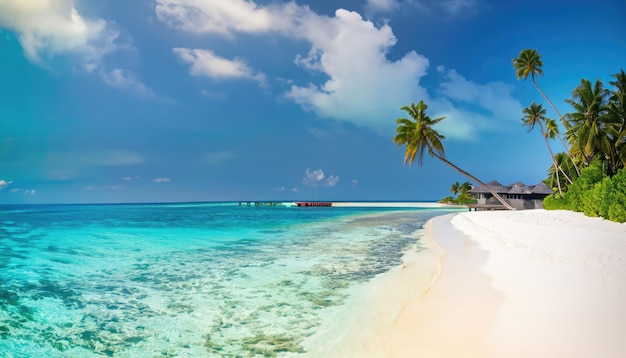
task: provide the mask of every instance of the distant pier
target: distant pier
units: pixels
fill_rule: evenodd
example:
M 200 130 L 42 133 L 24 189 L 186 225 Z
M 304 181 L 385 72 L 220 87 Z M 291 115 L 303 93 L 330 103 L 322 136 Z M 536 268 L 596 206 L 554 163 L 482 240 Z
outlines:
M 283 202 L 261 202 L 257 201 L 253 202 L 248 201 L 246 202 L 241 202 L 240 200 L 239 205 L 240 206 L 253 206 L 251 205 L 258 206 L 282 206 L 283 204 Z
M 332 202 L 296 202 L 296 205 L 299 207 L 328 207 L 332 206 Z
M 255 202 L 247 201 L 238 201 L 239 206 L 248 206 L 246 207 L 255 206 L 281 206 L 286 205 L 282 202 L 264 201 L 253 201 Z M 333 202 L 294 202 L 295 206 L 300 207 L 331 207 Z

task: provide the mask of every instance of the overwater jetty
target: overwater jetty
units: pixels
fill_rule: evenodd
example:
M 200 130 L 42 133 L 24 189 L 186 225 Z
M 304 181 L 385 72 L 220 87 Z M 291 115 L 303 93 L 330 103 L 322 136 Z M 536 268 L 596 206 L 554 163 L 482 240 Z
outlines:
M 299 207 L 328 207 L 332 206 L 332 202 L 296 202 L 296 205 Z
M 240 200 L 239 205 L 240 206 L 253 206 L 251 205 L 258 206 L 283 206 L 283 202 L 274 202 L 270 201 L 266 202 L 261 202 L 257 201 L 253 202 L 248 201 L 246 202 L 241 202 Z
M 239 206 L 248 206 L 246 207 L 255 206 L 285 206 L 285 202 L 263 201 L 253 201 L 255 202 L 247 201 L 244 202 L 240 201 L 238 203 Z M 333 202 L 313 202 L 307 201 L 309 202 L 295 202 L 291 204 L 291 206 L 304 207 L 331 207 Z

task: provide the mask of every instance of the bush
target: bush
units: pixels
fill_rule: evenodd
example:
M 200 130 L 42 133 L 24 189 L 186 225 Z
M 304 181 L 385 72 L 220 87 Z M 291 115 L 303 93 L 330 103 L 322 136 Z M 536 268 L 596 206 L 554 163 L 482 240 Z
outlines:
M 626 222 L 626 209 L 625 209 L 623 204 L 619 204 L 615 203 L 610 205 L 608 213 L 608 220 L 609 220 L 622 223 Z
M 550 196 L 545 197 L 543 201 L 543 205 L 545 209 L 550 210 L 570 210 L 568 203 L 566 198 L 557 198 L 552 195 L 548 195 Z
M 586 216 L 595 217 L 600 216 L 600 205 L 602 201 L 600 190 L 602 186 L 601 183 L 597 183 L 593 188 L 584 192 L 582 196 L 582 201 L 580 209 Z
M 587 210 L 590 212 L 595 212 L 596 208 L 592 202 L 594 200 L 592 192 L 597 183 L 601 182 L 605 176 L 601 168 L 601 164 L 599 162 L 595 162 L 589 167 L 582 169 L 580 177 L 574 181 L 574 183 L 570 185 L 566 194 L 565 195 L 570 210 L 579 211 L 585 211 L 585 203 L 589 206 Z
M 608 207 L 607 212 L 607 216 L 602 216 L 612 221 L 622 222 L 626 222 L 626 169 L 620 169 L 611 179 L 611 185 L 609 189 L 609 193 L 606 198 L 603 198 L 604 204 Z

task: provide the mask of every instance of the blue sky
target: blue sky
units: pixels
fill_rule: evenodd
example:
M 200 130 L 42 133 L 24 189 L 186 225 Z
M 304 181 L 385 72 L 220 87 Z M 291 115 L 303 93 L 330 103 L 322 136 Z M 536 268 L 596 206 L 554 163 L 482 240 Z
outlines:
M 537 82 L 563 113 L 570 110 L 564 101 L 582 78 L 607 80 L 626 65 L 626 2 L 622 0 L 577 1 L 415 0 L 307 1 L 179 0 L 95 1 L 68 0 L 0 0 L 0 203 L 76 203 L 255 200 L 435 200 L 448 195 L 451 183 L 467 179 L 435 159 L 425 158 L 423 167 L 403 165 L 403 149 L 392 142 L 396 118 L 406 116 L 400 107 L 424 99 L 431 117 L 447 116 L 437 129 L 446 136 L 446 158 L 485 181 L 537 183 L 544 178 L 551 159 L 538 132 L 527 133 L 521 125 L 521 110 L 533 101 L 544 103 L 530 81 L 517 81 L 511 62 L 523 48 L 536 48 L 543 56 L 545 74 Z

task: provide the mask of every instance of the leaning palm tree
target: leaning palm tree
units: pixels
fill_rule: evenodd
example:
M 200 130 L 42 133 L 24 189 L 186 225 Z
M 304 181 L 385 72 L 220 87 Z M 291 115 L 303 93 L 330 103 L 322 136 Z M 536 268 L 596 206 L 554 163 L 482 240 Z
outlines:
M 512 59 L 513 66 L 516 71 L 517 78 L 526 80 L 528 76 L 530 76 L 533 84 L 537 90 L 548 103 L 558 116 L 560 121 L 561 121 L 567 130 L 570 126 L 552 102 L 539 87 L 535 79 L 535 75 L 543 75 L 543 68 L 542 70 L 543 63 L 541 59 L 541 56 L 536 49 L 524 49 L 519 54 L 517 58 Z M 563 139 L 559 135 L 558 137 L 565 148 L 569 152 L 569 148 Z M 579 176 L 580 175 L 578 167 L 575 168 Z M 569 154 L 571 159 L 571 155 Z
M 554 167 L 557 172 L 557 182 L 559 193 L 562 196 L 563 195 L 561 186 L 558 175 L 558 171 L 561 171 L 571 185 L 572 181 L 558 165 L 551 147 L 548 140 L 548 134 L 544 131 L 543 122 L 549 122 L 545 115 L 546 115 L 546 110 L 542 108 L 541 104 L 537 105 L 536 103 L 532 102 L 530 106 L 522 110 L 525 115 L 522 119 L 523 124 L 529 127 L 528 132 L 532 131 L 537 124 L 540 128 L 540 131 L 542 136 L 549 151 Z M 550 122 L 551 127 L 552 126 L 556 125 L 556 122 Z
M 509 210 L 514 210 L 512 206 L 507 202 L 498 194 L 480 180 L 449 161 L 445 157 L 444 148 L 441 140 L 446 138 L 433 128 L 434 125 L 442 121 L 445 117 L 433 119 L 426 115 L 425 111 L 428 107 L 422 100 L 416 105 L 412 102 L 410 106 L 403 106 L 401 109 L 407 112 L 412 119 L 403 118 L 399 118 L 395 121 L 398 125 L 393 141 L 398 145 L 406 145 L 404 163 L 408 163 L 412 165 L 417 154 L 418 165 L 422 165 L 424 154 L 426 151 L 430 157 L 434 157 L 445 163 L 464 175 L 483 186 L 499 201 Z

